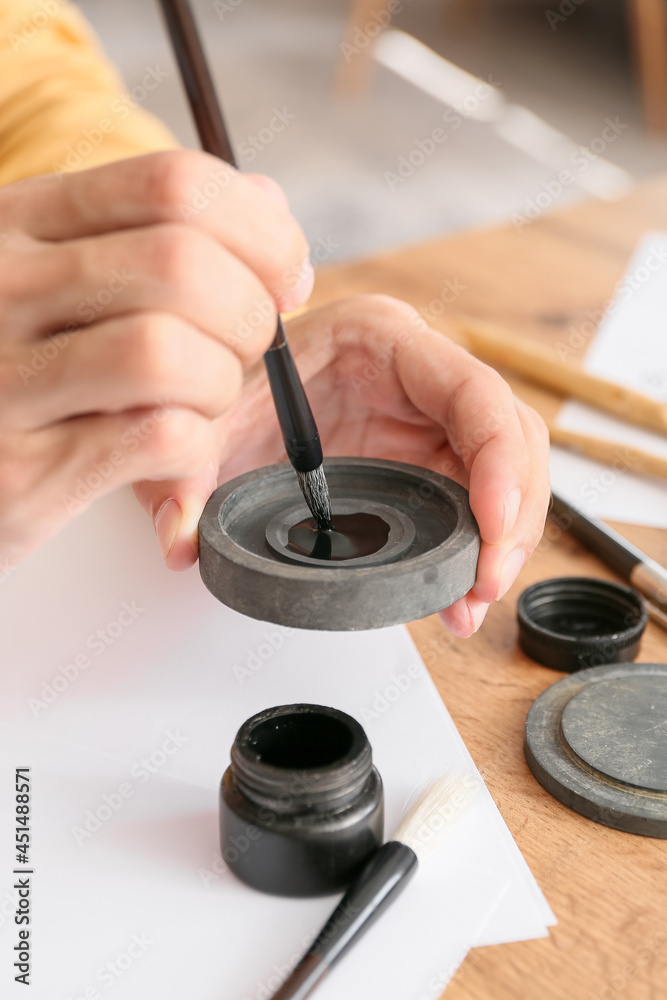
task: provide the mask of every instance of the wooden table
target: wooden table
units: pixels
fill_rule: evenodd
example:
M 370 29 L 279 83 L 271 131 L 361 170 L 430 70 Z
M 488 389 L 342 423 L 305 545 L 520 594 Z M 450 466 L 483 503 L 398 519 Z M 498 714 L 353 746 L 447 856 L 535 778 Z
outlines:
M 667 995 L 667 842 L 617 832 L 579 816 L 550 797 L 534 779 L 525 762 L 522 746 L 525 717 L 534 699 L 562 676 L 531 661 L 516 646 L 516 602 L 521 589 L 542 578 L 571 574 L 614 578 L 604 565 L 566 534 L 553 542 L 546 537 L 507 596 L 492 607 L 479 634 L 462 641 L 447 634 L 436 616 L 411 625 L 411 632 L 447 706 L 510 829 L 559 921 L 546 939 L 472 950 L 447 990 L 447 999 L 540 1000 L 656 1000 Z M 443 304 L 443 315 L 456 310 L 503 324 L 516 333 L 554 345 L 568 341 L 571 326 L 578 329 L 605 307 L 639 237 L 649 229 L 667 229 L 667 177 L 643 184 L 627 199 L 614 203 L 591 203 L 540 219 L 518 233 L 513 227 L 467 233 L 319 272 L 313 305 L 356 292 L 388 292 L 423 309 L 439 297 L 444 282 L 457 280 L 467 288 L 452 305 Z M 667 531 L 616 525 L 629 539 L 667 566 Z M 649 623 L 638 659 L 647 662 L 667 662 L 667 633 Z M 559 400 L 513 381 L 516 390 L 545 413 L 553 413 Z

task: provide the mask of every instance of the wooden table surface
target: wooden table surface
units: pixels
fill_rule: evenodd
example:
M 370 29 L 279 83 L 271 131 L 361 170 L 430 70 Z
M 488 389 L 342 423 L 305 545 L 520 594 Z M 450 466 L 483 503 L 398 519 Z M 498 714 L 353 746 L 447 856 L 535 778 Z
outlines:
M 522 749 L 525 717 L 533 701 L 546 687 L 565 676 L 531 662 L 517 647 L 516 601 L 527 585 L 548 577 L 572 574 L 614 578 L 603 564 L 563 533 L 551 540 L 546 536 L 506 597 L 491 608 L 479 634 L 462 641 L 446 632 L 436 615 L 412 625 L 410 630 L 449 710 L 507 824 L 559 921 L 546 939 L 472 950 L 446 991 L 447 1000 L 533 1000 L 655 1000 L 667 997 L 667 842 L 610 830 L 572 812 L 544 791 L 527 768 Z M 404 299 L 419 309 L 442 309 L 442 316 L 458 311 L 503 325 L 518 334 L 553 345 L 569 344 L 575 358 L 584 354 L 586 338 L 571 331 L 591 330 L 609 299 L 640 236 L 649 230 L 667 230 L 667 177 L 647 181 L 623 201 L 590 203 L 542 218 L 518 231 L 513 227 L 465 233 L 349 264 L 319 270 L 312 305 L 357 292 L 385 292 Z M 658 561 L 667 566 L 667 532 L 625 525 L 614 526 Z M 667 633 L 650 622 L 637 660 L 667 663 Z M 560 400 L 510 379 L 517 392 L 546 414 L 553 414 Z M 452 303 L 445 303 L 447 283 L 466 287 Z

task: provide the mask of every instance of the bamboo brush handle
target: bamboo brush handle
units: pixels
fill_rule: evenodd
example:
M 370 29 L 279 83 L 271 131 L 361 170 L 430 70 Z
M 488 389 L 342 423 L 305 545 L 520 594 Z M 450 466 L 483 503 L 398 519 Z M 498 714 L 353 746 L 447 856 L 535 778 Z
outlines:
M 615 442 L 589 436 L 555 426 L 549 424 L 549 431 L 552 443 L 573 449 L 592 459 L 602 462 L 618 470 L 652 475 L 667 480 L 667 460 L 651 453 Z
M 533 341 L 511 334 L 500 328 L 460 316 L 456 322 L 474 352 L 493 362 L 513 370 L 527 379 L 563 394 L 590 403 L 607 412 L 642 426 L 667 434 L 667 406 L 633 390 L 588 373 L 580 367 L 555 359 L 553 350 Z

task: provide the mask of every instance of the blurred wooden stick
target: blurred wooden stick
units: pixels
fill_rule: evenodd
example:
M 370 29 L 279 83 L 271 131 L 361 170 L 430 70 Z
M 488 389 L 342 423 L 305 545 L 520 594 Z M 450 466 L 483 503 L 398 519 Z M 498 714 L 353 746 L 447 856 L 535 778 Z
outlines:
M 454 321 L 473 351 L 484 359 L 509 368 L 527 379 L 563 394 L 593 405 L 609 413 L 642 426 L 667 434 L 667 406 L 638 392 L 586 372 L 581 367 L 558 360 L 554 355 L 553 349 L 523 337 L 518 337 L 501 328 L 459 315 Z
M 560 445 L 579 452 L 587 457 L 604 463 L 622 472 L 626 471 L 651 475 L 667 480 L 667 460 L 646 451 L 619 443 L 578 433 L 549 424 L 548 426 L 552 444 Z

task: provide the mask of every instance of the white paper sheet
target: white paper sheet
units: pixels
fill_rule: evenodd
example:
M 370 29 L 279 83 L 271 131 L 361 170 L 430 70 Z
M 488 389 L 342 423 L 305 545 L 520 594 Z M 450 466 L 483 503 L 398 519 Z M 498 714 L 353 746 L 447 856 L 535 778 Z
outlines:
M 584 362 L 586 370 L 667 403 L 667 233 L 648 233 L 640 242 L 602 322 L 592 337 Z M 621 446 L 613 468 L 581 457 L 565 449 L 553 447 L 551 462 L 551 479 L 554 490 L 589 515 L 600 518 L 664 528 L 667 524 L 667 484 L 653 477 L 637 475 L 631 471 L 631 463 Z M 598 410 L 569 400 L 561 408 L 557 420 L 558 426 L 648 451 L 667 459 L 667 437 L 608 416 Z M 568 334 L 577 344 L 594 330 L 596 320 L 593 316 L 585 326 Z M 568 340 L 565 336 L 560 351 L 567 357 Z
M 450 766 L 475 768 L 405 628 L 351 634 L 287 631 L 237 615 L 222 606 L 202 587 L 197 570 L 176 576 L 163 569 L 148 524 L 128 491 L 101 501 L 1 584 L 3 668 L 0 678 L 0 831 L 3 845 L 13 841 L 12 805 L 13 767 L 29 765 L 33 768 L 33 1000 L 136 1000 L 154 996 L 200 1000 L 265 1000 L 333 908 L 336 899 L 290 900 L 268 897 L 242 886 L 223 866 L 217 842 L 217 789 L 236 729 L 249 715 L 270 705 L 302 700 L 334 705 L 356 716 L 367 730 L 386 789 L 387 833 L 394 826 L 417 788 Z M 386 1000 L 436 1000 L 471 946 L 543 936 L 554 917 L 485 788 L 440 853 L 424 864 L 400 900 L 328 978 L 317 993 L 321 1000 L 360 1000 L 377 995 Z M 12 855 L 3 848 L 0 872 L 0 993 L 11 998 L 25 996 L 25 988 L 13 983 Z M 101 807 L 105 821 L 88 836 L 91 817 Z

